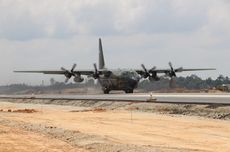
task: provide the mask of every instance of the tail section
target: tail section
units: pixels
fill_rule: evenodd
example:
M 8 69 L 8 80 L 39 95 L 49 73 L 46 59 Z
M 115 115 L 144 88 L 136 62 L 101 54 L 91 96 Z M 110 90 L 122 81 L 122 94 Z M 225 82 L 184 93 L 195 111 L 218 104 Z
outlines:
M 105 63 L 104 58 L 102 45 L 101 38 L 99 38 L 99 69 L 104 69 L 105 67 Z

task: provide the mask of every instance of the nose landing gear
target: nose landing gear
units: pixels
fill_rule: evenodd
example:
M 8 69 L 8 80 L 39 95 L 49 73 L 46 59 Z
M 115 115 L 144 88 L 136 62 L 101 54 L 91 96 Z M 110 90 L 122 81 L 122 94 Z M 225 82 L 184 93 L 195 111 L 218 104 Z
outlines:
M 133 89 L 128 89 L 124 90 L 125 92 L 126 93 L 133 93 Z
M 103 88 L 104 95 L 105 94 L 109 94 L 110 90 L 109 88 Z

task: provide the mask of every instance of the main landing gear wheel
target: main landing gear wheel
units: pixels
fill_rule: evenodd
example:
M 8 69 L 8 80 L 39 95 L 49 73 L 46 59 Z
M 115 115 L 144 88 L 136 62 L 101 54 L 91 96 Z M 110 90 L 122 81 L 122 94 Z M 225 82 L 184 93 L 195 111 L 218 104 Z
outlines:
M 124 93 L 133 93 L 133 89 L 128 89 L 124 91 L 126 92 Z
M 108 88 L 104 88 L 104 90 L 103 88 L 104 94 L 109 94 L 110 90 Z

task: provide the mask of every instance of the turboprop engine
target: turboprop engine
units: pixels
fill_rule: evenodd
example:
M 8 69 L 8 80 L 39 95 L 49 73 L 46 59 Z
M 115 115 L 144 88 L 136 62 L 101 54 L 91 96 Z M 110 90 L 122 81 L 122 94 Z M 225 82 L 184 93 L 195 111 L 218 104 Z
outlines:
M 85 81 L 84 80 L 84 78 L 80 76 L 75 76 L 73 80 L 78 83 L 81 82 Z
M 152 69 L 149 70 L 148 71 L 142 63 L 141 65 L 143 69 L 144 75 L 143 73 L 143 78 L 148 78 L 151 82 L 155 81 L 159 81 L 160 79 L 157 75 L 157 74 L 154 70 L 156 69 L 155 65 Z
M 74 78 L 72 79 L 76 82 L 83 82 L 84 80 L 83 76 L 82 78 L 81 75 L 81 74 L 76 72 L 75 70 L 74 72 L 74 70 L 76 66 L 76 64 L 74 64 L 71 69 L 72 70 L 68 70 L 62 67 L 61 66 L 61 70 L 65 72 L 64 74 L 66 78 L 65 83 L 67 83 L 69 79 L 73 76 Z

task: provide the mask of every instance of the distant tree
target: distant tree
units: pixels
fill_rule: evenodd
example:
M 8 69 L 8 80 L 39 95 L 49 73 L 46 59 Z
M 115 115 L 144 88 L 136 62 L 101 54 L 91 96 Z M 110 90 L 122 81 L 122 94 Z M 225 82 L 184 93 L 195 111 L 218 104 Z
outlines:
M 217 77 L 217 81 L 223 82 L 225 79 L 226 78 L 222 75 L 220 75 Z
M 50 80 L 50 84 L 51 86 L 55 85 L 55 81 L 56 82 L 54 78 L 51 78 Z
M 215 87 L 214 80 L 213 82 L 212 77 L 211 79 L 210 77 L 206 79 L 204 83 L 206 84 L 208 88 L 210 88 Z
M 59 90 L 59 91 L 63 89 L 76 88 L 92 87 L 96 88 L 101 86 L 98 82 L 96 85 L 94 79 L 88 79 L 88 81 L 84 81 L 83 83 L 70 83 L 58 82 L 53 79 L 55 78 L 51 78 L 50 80 L 50 84 L 49 86 L 45 86 L 39 85 L 35 86 L 24 84 L 13 84 L 5 86 L 0 86 L 0 94 L 14 93 L 21 92 L 22 92 L 26 90 L 31 90 L 35 92 L 37 91 L 54 90 Z M 192 76 L 182 77 L 178 77 L 174 80 L 176 80 L 176 87 L 180 88 L 193 89 L 207 89 L 215 87 L 224 84 L 230 84 L 230 78 L 227 76 L 220 75 L 215 79 L 210 78 L 204 79 L 204 80 L 196 75 L 190 75 Z M 151 82 L 147 79 L 142 80 L 139 82 L 138 89 L 140 89 L 144 91 L 152 91 L 164 89 L 168 89 L 169 87 L 169 78 L 161 77 L 161 81 L 155 81 Z

